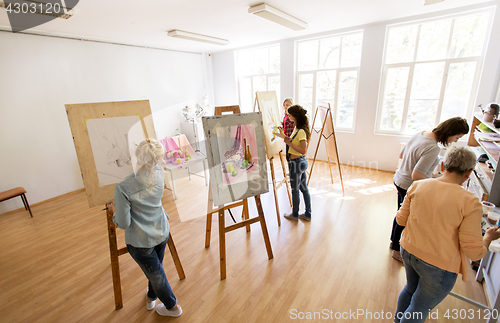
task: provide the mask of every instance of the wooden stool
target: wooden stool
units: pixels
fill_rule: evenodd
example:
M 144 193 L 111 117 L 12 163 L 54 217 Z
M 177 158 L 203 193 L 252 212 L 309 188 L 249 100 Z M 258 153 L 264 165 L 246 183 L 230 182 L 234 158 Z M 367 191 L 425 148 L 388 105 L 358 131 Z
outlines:
M 0 193 L 0 202 L 19 196 L 21 196 L 25 209 L 29 211 L 29 212 L 32 218 L 33 216 L 30 207 L 25 194 L 26 194 L 26 190 L 22 187 L 18 187 L 7 191 L 1 192 Z

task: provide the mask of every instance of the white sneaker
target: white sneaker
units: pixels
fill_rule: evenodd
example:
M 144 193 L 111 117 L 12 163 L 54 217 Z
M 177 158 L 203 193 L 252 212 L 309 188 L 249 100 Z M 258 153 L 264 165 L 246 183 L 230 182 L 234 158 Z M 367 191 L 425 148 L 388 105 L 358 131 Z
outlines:
M 164 316 L 177 317 L 181 316 L 182 312 L 182 309 L 179 304 L 177 310 L 167 310 L 164 305 L 163 303 L 161 304 L 160 304 L 156 307 L 156 311 L 159 315 Z
M 150 301 L 148 299 L 146 303 L 147 307 L 148 312 L 149 311 L 153 310 L 156 306 L 156 300 L 152 302 L 148 302 Z
M 147 310 L 149 311 L 154 309 L 156 305 L 156 300 L 155 300 L 151 302 L 150 301 L 147 295 L 147 292 L 146 294 L 146 300 Z

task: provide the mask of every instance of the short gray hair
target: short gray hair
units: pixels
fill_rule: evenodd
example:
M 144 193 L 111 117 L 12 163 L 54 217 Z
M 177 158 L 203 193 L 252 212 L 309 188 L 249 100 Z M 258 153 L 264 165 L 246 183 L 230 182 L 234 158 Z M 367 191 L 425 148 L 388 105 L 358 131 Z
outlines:
M 444 166 L 444 170 L 451 172 L 460 174 L 464 174 L 468 171 L 474 169 L 476 164 L 476 154 L 468 147 L 461 147 L 453 146 L 448 149 L 443 162 Z

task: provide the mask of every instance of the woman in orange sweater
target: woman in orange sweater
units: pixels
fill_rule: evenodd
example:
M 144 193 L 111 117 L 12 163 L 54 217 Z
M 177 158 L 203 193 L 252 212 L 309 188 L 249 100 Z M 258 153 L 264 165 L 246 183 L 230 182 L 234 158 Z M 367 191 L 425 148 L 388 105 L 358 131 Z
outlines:
M 444 299 L 452 289 L 460 272 L 465 282 L 468 264 L 465 256 L 473 260 L 478 260 L 484 257 L 491 242 L 500 238 L 500 228 L 489 228 L 483 239 L 481 232 L 482 206 L 477 197 L 461 187 L 475 168 L 476 156 L 473 151 L 466 147 L 452 147 L 447 152 L 444 162 L 444 175 L 437 179 L 429 179 L 413 182 L 396 217 L 397 223 L 405 227 L 401 240 L 401 253 L 406 272 L 407 282 L 399 296 L 394 321 L 398 323 L 415 322 L 425 322 L 428 313 Z

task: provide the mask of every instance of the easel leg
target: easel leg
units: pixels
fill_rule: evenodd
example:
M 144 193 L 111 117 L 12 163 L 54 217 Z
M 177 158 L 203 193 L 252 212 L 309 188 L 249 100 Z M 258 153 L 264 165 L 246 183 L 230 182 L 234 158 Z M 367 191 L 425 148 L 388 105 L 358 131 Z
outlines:
M 220 260 L 220 270 L 221 280 L 225 279 L 226 277 L 226 260 L 225 239 L 225 222 L 224 209 L 218 211 L 219 218 L 218 223 L 219 221 L 219 238 Z
M 115 299 L 115 309 L 119 309 L 123 307 L 120 275 L 118 253 L 117 241 L 116 234 L 116 228 L 112 220 L 112 214 L 106 206 L 106 211 L 108 226 L 108 233 L 110 249 L 111 266 L 112 272 L 114 293 Z
M 249 200 L 245 199 L 244 200 L 242 215 L 244 220 L 248 220 L 249 218 L 249 214 L 248 201 Z M 246 227 L 246 232 L 250 232 L 250 224 L 247 224 Z
M 171 254 L 178 273 L 180 280 L 184 279 L 185 278 L 185 274 L 176 249 L 171 232 L 170 234 L 167 243 Z
M 256 195 L 255 198 L 256 203 L 259 216 L 265 243 L 268 255 L 268 259 L 273 259 L 273 254 L 268 234 L 267 226 L 265 220 L 264 214 L 260 198 L 260 195 Z
M 332 172 L 331 168 L 330 159 L 331 158 L 327 157 L 328 163 L 328 165 L 330 172 L 332 184 L 334 183 Z
M 273 190 L 274 195 L 276 212 L 278 225 L 279 227 L 281 224 L 280 215 L 278 199 L 276 188 L 276 183 L 274 169 L 273 161 L 274 159 L 272 156 L 269 160 L 271 173 L 272 180 Z
M 280 151 L 279 153 L 282 167 L 283 171 L 283 174 L 285 179 L 287 192 L 290 204 L 291 207 L 292 205 L 292 199 L 290 187 L 289 180 L 286 173 L 285 162 L 283 159 L 284 158 L 282 152 Z M 286 158 L 285 159 L 286 161 Z
M 211 247 L 210 246 L 211 233 L 212 217 L 212 213 L 209 213 L 208 215 L 207 213 L 206 231 L 205 248 Z

